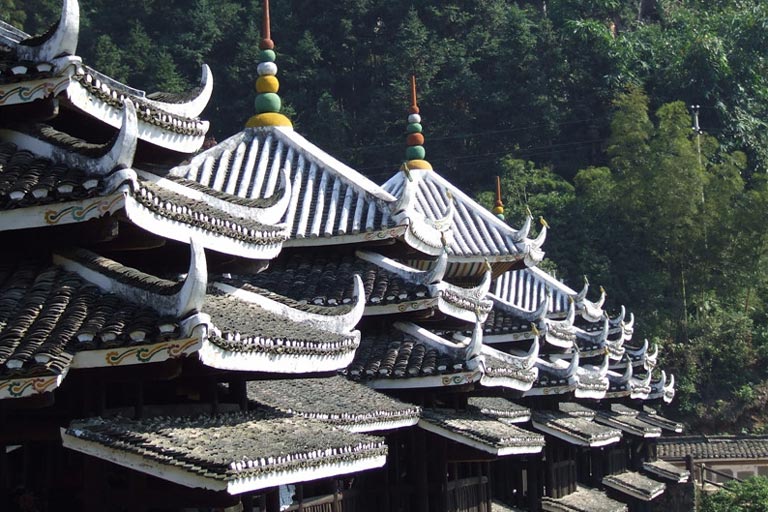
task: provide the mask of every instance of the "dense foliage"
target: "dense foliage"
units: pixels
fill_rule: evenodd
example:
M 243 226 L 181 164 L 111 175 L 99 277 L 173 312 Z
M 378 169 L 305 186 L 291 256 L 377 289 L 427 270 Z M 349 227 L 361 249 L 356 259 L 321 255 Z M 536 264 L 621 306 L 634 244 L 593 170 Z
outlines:
M 758 476 L 739 482 L 734 480 L 728 483 L 725 489 L 713 494 L 705 494 L 702 498 L 701 512 L 763 512 L 768 509 L 768 478 Z
M 544 264 L 577 288 L 584 273 L 607 289 L 614 304 L 626 304 L 639 318 L 637 333 L 663 345 L 666 364 L 679 378 L 678 406 L 706 430 L 763 429 L 762 407 L 768 400 L 767 272 L 768 152 L 768 4 L 759 0 L 548 0 L 447 0 L 443 1 L 273 0 L 273 36 L 277 45 L 281 95 L 297 128 L 315 143 L 382 183 L 403 161 L 407 75 L 417 74 L 426 135 L 427 157 L 438 171 L 488 203 L 494 176 L 501 175 L 510 223 L 518 226 L 527 208 L 548 220 L 554 230 L 546 246 L 551 261 Z M 219 140 L 239 130 L 251 114 L 260 20 L 260 0 L 82 0 L 81 55 L 94 67 L 134 86 L 176 92 L 193 87 L 201 62 L 209 63 L 216 77 L 214 97 L 204 116 L 212 121 L 213 133 Z M 61 0 L 0 0 L 0 13 L 29 32 L 40 33 L 55 19 Z M 702 133 L 691 131 L 690 104 L 699 104 Z

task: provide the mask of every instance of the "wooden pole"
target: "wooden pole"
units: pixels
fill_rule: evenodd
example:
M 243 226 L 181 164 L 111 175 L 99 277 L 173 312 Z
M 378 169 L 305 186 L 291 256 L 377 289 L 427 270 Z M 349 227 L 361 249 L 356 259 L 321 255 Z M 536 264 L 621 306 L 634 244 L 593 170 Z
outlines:
M 263 0 L 263 15 L 262 38 L 267 40 L 271 40 L 271 36 L 270 9 L 269 0 Z
M 411 75 L 411 106 L 413 107 L 417 107 L 417 101 L 416 84 L 416 80 L 415 75 Z

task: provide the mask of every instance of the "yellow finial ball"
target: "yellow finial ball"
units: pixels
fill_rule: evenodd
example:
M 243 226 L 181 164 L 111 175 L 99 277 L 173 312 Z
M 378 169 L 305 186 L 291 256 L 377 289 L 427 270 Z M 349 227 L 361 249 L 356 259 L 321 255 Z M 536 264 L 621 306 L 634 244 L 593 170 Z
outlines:
M 272 75 L 261 75 L 256 81 L 256 89 L 258 93 L 277 93 L 279 89 L 279 81 L 276 76 Z
M 497 215 L 505 213 L 504 212 L 504 207 L 502 206 L 495 206 L 492 210 L 493 213 Z

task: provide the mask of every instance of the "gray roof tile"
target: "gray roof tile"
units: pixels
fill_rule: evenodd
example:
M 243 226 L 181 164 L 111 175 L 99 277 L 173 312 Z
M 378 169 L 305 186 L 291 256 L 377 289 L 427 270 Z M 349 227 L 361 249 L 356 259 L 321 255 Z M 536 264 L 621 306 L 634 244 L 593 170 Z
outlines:
M 350 428 L 357 431 L 368 426 L 379 427 L 375 430 L 386 430 L 388 426 L 411 420 L 415 423 L 420 413 L 420 407 L 401 402 L 371 389 L 366 386 L 352 382 L 340 376 L 325 378 L 293 379 L 252 381 L 248 383 L 248 395 L 249 399 L 284 412 L 311 419 L 316 419 L 344 428 Z
M 663 438 L 658 441 L 657 448 L 658 457 L 667 460 L 681 460 L 690 454 L 696 459 L 763 459 L 768 458 L 768 436 L 681 436 L 677 437 Z

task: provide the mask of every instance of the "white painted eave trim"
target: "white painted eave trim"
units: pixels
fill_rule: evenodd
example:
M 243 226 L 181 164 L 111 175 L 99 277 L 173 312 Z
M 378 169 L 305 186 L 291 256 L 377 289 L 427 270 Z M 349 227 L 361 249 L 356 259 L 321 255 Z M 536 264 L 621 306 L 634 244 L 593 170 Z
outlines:
M 586 441 L 549 427 L 534 420 L 532 420 L 532 425 L 537 429 L 545 433 L 553 436 L 570 444 L 592 448 L 602 447 L 619 442 L 621 439 L 621 435 L 602 440 L 592 442 Z
M 49 38 L 40 45 L 30 46 L 21 41 L 16 45 L 17 54 L 20 60 L 26 60 L 34 62 L 48 62 L 63 55 L 75 55 L 77 51 L 80 23 L 80 9 L 77 0 L 63 0 L 62 9 L 56 30 Z
M 365 382 L 366 385 L 374 389 L 406 389 L 435 388 L 459 386 L 476 383 L 482 378 L 482 371 L 465 371 L 463 372 L 419 377 L 401 378 L 373 379 Z
M 385 420 L 360 423 L 349 425 L 333 425 L 353 433 L 367 433 L 389 431 L 415 426 L 419 421 L 419 416 L 414 416 L 414 417 L 389 421 Z
M 386 459 L 386 455 L 379 455 L 347 461 L 340 461 L 332 463 L 322 463 L 311 467 L 288 470 L 276 468 L 265 475 L 235 478 L 229 481 L 205 477 L 183 470 L 176 466 L 166 465 L 130 452 L 116 450 L 102 445 L 67 434 L 65 428 L 61 428 L 62 443 L 64 447 L 149 475 L 190 488 L 201 488 L 216 491 L 225 491 L 233 495 L 277 486 L 326 478 L 346 474 L 355 473 L 384 466 Z
M 225 370 L 290 374 L 336 371 L 346 368 L 354 360 L 355 350 L 351 350 L 339 355 L 303 355 L 253 351 L 247 352 L 237 352 L 226 350 L 205 339 L 198 353 L 202 363 L 213 368 Z
M 207 106 L 211 97 L 213 90 L 213 75 L 210 68 L 207 64 L 203 63 L 202 65 L 200 85 L 200 93 L 195 97 L 183 103 L 173 103 L 158 101 L 147 98 L 142 98 L 145 102 L 156 108 L 177 116 L 192 119 L 197 118 Z
M 665 488 L 662 489 L 650 495 L 650 497 L 634 491 L 634 490 L 627 487 L 622 486 L 619 484 L 610 480 L 603 479 L 602 484 L 615 490 L 623 494 L 637 499 L 642 501 L 649 502 L 653 500 L 659 496 L 664 493 Z
M 418 423 L 418 427 L 458 443 L 499 457 L 511 455 L 520 455 L 540 453 L 544 447 L 532 445 L 526 446 L 504 447 L 491 446 L 461 435 L 452 431 L 431 423 L 426 419 L 422 418 Z

